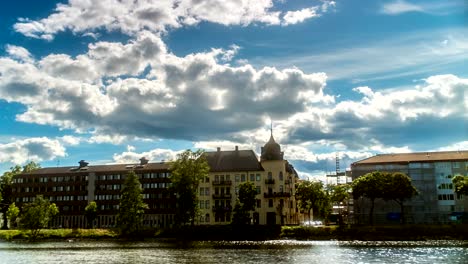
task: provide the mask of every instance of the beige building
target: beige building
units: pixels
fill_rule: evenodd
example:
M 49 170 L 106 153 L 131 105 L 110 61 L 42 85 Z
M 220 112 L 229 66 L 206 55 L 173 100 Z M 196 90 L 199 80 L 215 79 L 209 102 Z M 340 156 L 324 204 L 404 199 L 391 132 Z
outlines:
M 253 224 L 299 224 L 297 205 L 294 197 L 295 191 L 295 184 L 298 179 L 297 173 L 289 162 L 283 158 L 283 153 L 271 134 L 270 140 L 262 147 L 260 161 L 253 150 L 239 150 L 236 146 L 235 150 L 218 150 L 214 152 L 207 152 L 207 159 L 211 169 L 208 177 L 200 184 L 199 197 L 200 216 L 197 224 L 229 224 L 232 219 L 232 210 L 236 202 L 240 183 L 253 182 L 257 190 L 257 198 L 256 209 L 251 215 Z

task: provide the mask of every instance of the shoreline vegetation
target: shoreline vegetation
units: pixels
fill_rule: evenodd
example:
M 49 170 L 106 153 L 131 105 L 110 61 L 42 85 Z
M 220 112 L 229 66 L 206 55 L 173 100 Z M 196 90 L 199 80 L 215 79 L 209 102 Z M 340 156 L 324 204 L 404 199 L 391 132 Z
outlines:
M 76 240 L 124 240 L 133 239 L 137 240 L 154 239 L 181 241 L 239 241 L 243 240 L 258 241 L 282 239 L 303 240 L 330 240 L 347 241 L 351 240 L 370 241 L 415 241 L 438 240 L 468 240 L 468 225 L 464 224 L 457 225 L 415 225 L 393 226 L 353 226 L 349 227 L 327 226 L 322 227 L 302 226 L 234 226 L 230 225 L 222 226 L 188 226 L 175 229 L 161 230 L 157 229 L 146 229 L 131 237 L 120 236 L 117 229 L 43 229 L 34 241 L 65 240 L 71 241 Z M 32 237 L 29 230 L 0 230 L 0 240 L 7 241 L 28 241 Z

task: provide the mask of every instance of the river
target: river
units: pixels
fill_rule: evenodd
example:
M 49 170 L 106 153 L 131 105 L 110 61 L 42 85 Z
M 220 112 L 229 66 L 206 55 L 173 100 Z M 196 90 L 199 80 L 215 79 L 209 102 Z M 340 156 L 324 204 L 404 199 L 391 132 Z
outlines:
M 330 241 L 311 241 L 275 240 L 274 241 L 252 242 L 243 241 L 235 242 L 196 242 L 189 244 L 178 244 L 167 242 L 145 242 L 85 241 L 49 242 L 28 243 L 24 242 L 0 242 L 0 263 L 24 264 L 37 263 L 62 263 L 66 264 L 83 263 L 87 264 L 102 263 L 110 264 L 115 263 L 221 263 L 229 264 L 240 263 L 324 263 L 328 264 L 351 263 L 445 263 L 468 263 L 468 242 L 458 241 L 388 242 L 368 242 L 350 241 L 346 242 Z

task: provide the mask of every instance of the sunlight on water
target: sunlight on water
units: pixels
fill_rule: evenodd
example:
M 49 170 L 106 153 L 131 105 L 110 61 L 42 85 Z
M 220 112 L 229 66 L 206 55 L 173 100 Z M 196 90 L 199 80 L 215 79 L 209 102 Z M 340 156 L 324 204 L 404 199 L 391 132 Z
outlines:
M 228 264 L 239 263 L 353 263 L 467 263 L 468 257 L 468 243 L 461 241 L 397 241 L 368 242 L 358 241 L 306 241 L 287 240 L 257 241 L 230 241 L 185 243 L 165 242 L 119 242 L 107 241 L 103 242 L 77 241 L 32 243 L 0 242 L 0 263 L 85 263 L 89 264 L 100 263 L 224 263 Z

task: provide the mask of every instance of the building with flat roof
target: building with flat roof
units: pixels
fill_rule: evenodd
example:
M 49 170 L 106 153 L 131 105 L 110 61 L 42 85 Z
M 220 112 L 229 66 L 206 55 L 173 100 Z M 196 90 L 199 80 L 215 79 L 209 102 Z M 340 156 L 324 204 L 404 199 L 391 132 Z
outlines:
M 42 168 L 29 173 L 20 174 L 14 177 L 12 189 L 14 200 L 19 207 L 34 200 L 37 195 L 42 195 L 58 206 L 60 213 L 53 221 L 52 227 L 86 227 L 87 223 L 84 214 L 84 209 L 91 200 L 98 204 L 98 217 L 94 225 L 100 227 L 110 227 L 115 225 L 120 201 L 120 194 L 125 176 L 133 170 L 138 176 L 143 189 L 142 193 L 144 201 L 149 207 L 144 214 L 144 225 L 163 228 L 173 226 L 176 201 L 176 196 L 169 191 L 170 181 L 170 162 L 151 163 L 143 157 L 138 164 L 91 165 L 83 160 L 79 162 L 79 166 L 71 167 Z M 221 150 L 205 153 L 210 169 L 208 176 L 199 184 L 199 203 L 200 213 L 196 223 L 201 225 L 228 224 L 232 221 L 232 213 L 238 193 L 239 185 L 245 182 L 252 182 L 257 187 L 256 210 L 251 214 L 254 224 L 298 224 L 299 220 L 296 202 L 294 198 L 295 186 L 298 176 L 292 165 L 284 159 L 280 146 L 271 135 L 270 139 L 262 148 L 260 160 L 252 150 Z
M 468 171 L 468 151 L 445 151 L 443 152 L 428 152 L 393 154 L 383 154 L 374 156 L 360 161 L 354 162 L 351 166 L 351 175 L 353 180 L 367 173 L 375 171 L 400 172 L 407 174 L 411 179 L 413 184 L 417 189 L 419 194 L 404 204 L 405 217 L 406 223 L 450 223 L 462 221 L 463 215 L 468 214 L 468 198 L 455 193 L 452 178 L 457 175 L 461 175 L 466 176 Z M 399 221 L 399 216 L 400 208 L 396 203 L 392 202 L 377 201 L 375 205 L 374 214 L 375 219 L 373 223 L 394 223 Z M 369 204 L 366 198 L 361 198 L 354 201 L 354 221 L 357 223 L 366 223 L 368 219 Z

